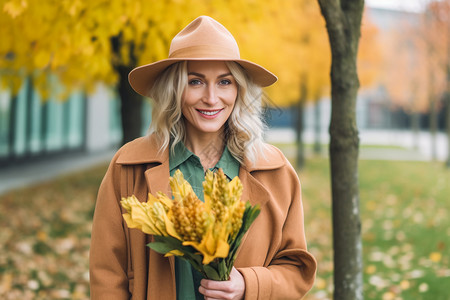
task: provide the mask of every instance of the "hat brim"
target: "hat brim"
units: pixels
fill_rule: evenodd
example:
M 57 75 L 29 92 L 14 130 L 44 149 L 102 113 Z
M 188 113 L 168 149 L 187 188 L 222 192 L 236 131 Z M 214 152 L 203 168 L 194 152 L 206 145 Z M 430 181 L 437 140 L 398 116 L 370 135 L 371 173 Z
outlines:
M 130 72 L 128 76 L 129 82 L 134 90 L 141 95 L 148 96 L 151 89 L 158 75 L 165 69 L 176 62 L 185 61 L 233 61 L 241 65 L 246 71 L 254 83 L 262 87 L 266 87 L 271 85 L 276 82 L 278 78 L 271 72 L 255 63 L 241 59 L 208 58 L 170 58 L 162 60 L 153 63 L 137 67 Z

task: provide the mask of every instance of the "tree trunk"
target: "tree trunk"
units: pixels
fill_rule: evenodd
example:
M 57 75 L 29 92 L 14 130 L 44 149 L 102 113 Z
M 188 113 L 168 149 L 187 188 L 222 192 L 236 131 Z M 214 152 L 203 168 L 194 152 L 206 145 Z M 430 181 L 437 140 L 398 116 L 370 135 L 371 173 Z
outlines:
M 447 104 L 446 109 L 446 125 L 447 143 L 447 156 L 446 167 L 449 168 L 450 168 L 450 89 L 448 89 L 446 95 L 446 100 Z M 450 71 L 448 75 L 450 78 Z
M 318 0 L 323 15 L 325 19 L 332 53 L 331 79 L 332 87 L 332 105 L 330 129 L 330 150 L 332 197 L 333 230 L 334 264 L 334 299 L 344 300 L 363 299 L 361 227 L 359 213 L 358 162 L 359 143 L 358 130 L 356 124 L 356 100 L 359 83 L 356 66 L 356 59 L 360 34 L 360 27 L 364 4 L 364 0 Z
M 303 140 L 304 120 L 304 104 L 306 100 L 306 87 L 303 79 L 300 88 L 301 89 L 300 94 L 300 98 L 297 104 L 297 108 L 296 129 L 296 138 L 297 146 L 296 165 L 297 169 L 301 169 L 304 167 L 305 161 L 304 144 Z
M 297 169 L 302 169 L 304 166 L 305 157 L 304 152 L 303 131 L 303 127 L 304 119 L 303 117 L 304 113 L 304 108 L 303 101 L 299 101 L 297 104 L 297 108 L 296 129 L 296 141 L 297 145 L 296 160 L 296 165 Z
M 430 123 L 429 123 L 431 150 L 431 157 L 432 161 L 436 161 L 437 159 L 437 153 L 436 138 L 438 123 L 437 112 L 436 105 L 436 101 L 433 97 L 430 101 Z
M 322 149 L 321 144 L 321 105 L 319 97 L 315 102 L 314 105 L 314 143 L 313 150 L 315 154 L 321 154 Z
M 17 128 L 16 124 L 17 120 L 17 113 L 18 99 L 17 95 L 13 95 L 10 101 L 9 119 L 8 130 L 8 158 L 12 158 L 16 156 L 15 145 L 17 137 L 16 136 L 17 132 Z
M 447 32 L 446 36 L 447 40 L 447 51 L 446 68 L 447 86 L 445 94 L 446 106 L 446 124 L 447 146 L 447 154 L 446 167 L 450 169 L 450 36 L 449 38 L 450 30 L 450 21 L 448 21 L 447 24 Z M 446 13 L 447 17 L 450 18 L 450 4 L 445 7 L 447 8 Z
M 450 21 L 448 21 L 447 24 L 447 32 L 446 36 L 447 40 L 447 56 L 446 65 L 447 83 L 446 96 L 445 94 L 447 106 L 446 111 L 446 122 L 447 144 L 448 142 L 447 151 L 447 156 L 446 167 L 450 169 L 450 35 Z M 447 18 L 450 18 L 450 5 L 446 5 L 446 14 Z
M 142 97 L 133 90 L 128 81 L 128 74 L 132 69 L 131 67 L 123 66 L 118 66 L 117 68 L 120 77 L 119 82 L 118 89 L 121 101 L 121 110 L 122 130 L 123 134 L 122 139 L 122 145 L 142 135 Z
M 118 91 L 119 93 L 121 104 L 121 114 L 122 134 L 122 145 L 134 139 L 141 136 L 142 132 L 142 97 L 134 91 L 128 81 L 128 74 L 134 67 L 136 65 L 137 59 L 134 55 L 134 49 L 132 46 L 129 52 L 129 64 L 127 65 L 118 64 L 114 66 L 119 75 Z M 113 52 L 120 58 L 121 39 L 122 35 L 120 33 L 118 36 L 112 37 L 110 41 Z

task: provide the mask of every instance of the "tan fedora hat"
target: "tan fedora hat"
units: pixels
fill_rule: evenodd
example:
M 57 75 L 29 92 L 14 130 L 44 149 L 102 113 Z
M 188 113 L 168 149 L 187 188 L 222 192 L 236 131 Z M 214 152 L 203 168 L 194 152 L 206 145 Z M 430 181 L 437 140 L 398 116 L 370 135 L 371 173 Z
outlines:
M 175 36 L 172 41 L 167 59 L 162 60 L 135 68 L 129 74 L 129 81 L 133 89 L 138 93 L 146 97 L 158 75 L 166 68 L 172 64 L 180 61 L 191 60 L 207 60 L 234 61 L 240 64 L 244 68 L 255 83 L 263 87 L 269 86 L 277 81 L 277 77 L 269 71 L 259 65 L 246 60 L 240 59 L 240 55 L 239 48 L 236 41 L 230 32 L 222 25 L 212 18 L 207 16 L 200 16 L 193 21 Z

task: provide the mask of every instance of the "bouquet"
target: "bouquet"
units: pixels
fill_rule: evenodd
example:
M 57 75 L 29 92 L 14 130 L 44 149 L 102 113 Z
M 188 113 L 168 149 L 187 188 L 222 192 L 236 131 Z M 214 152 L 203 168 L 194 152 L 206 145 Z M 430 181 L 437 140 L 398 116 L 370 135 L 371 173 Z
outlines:
M 154 241 L 147 245 L 153 250 L 166 256 L 178 256 L 186 260 L 206 278 L 214 280 L 228 280 L 232 268 L 237 255 L 237 251 L 244 235 L 260 212 L 259 205 L 252 206 L 249 202 L 240 201 L 243 187 L 237 176 L 230 182 L 220 168 L 216 173 L 207 171 L 203 184 L 205 203 L 198 199 L 189 183 L 185 180 L 180 170 L 176 171 L 170 182 L 173 199 L 168 198 L 164 193 L 158 192 L 156 197 L 149 193 L 147 202 L 141 202 L 134 196 L 121 199 L 121 204 L 127 212 L 122 215 L 129 227 L 139 229 L 145 233 L 153 235 Z

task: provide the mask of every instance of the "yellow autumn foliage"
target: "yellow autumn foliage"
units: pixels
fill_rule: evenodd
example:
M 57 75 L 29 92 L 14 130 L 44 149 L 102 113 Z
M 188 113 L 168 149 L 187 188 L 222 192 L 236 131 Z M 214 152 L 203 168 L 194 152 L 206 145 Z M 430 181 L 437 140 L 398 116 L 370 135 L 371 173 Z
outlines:
M 302 84 L 306 86 L 308 100 L 314 100 L 328 92 L 329 86 L 330 53 L 324 22 L 316 1 L 302 0 L 269 0 L 262 2 L 251 0 L 199 0 L 195 1 L 189 0 L 115 0 L 64 0 L 58 1 L 0 0 L 0 32 L 2 39 L 0 46 L 0 82 L 2 86 L 17 92 L 24 78 L 31 77 L 35 87 L 43 94 L 43 100 L 55 92 L 52 82 L 62 83 L 66 88 L 66 94 L 73 89 L 85 89 L 91 92 L 99 81 L 114 86 L 118 81 L 118 66 L 132 67 L 153 62 L 167 57 L 171 40 L 182 28 L 199 15 L 210 15 L 230 30 L 240 45 L 241 57 L 265 66 L 279 77 L 278 84 L 267 89 L 272 106 L 286 106 L 298 101 Z M 59 80 L 55 81 L 46 80 L 50 74 Z

